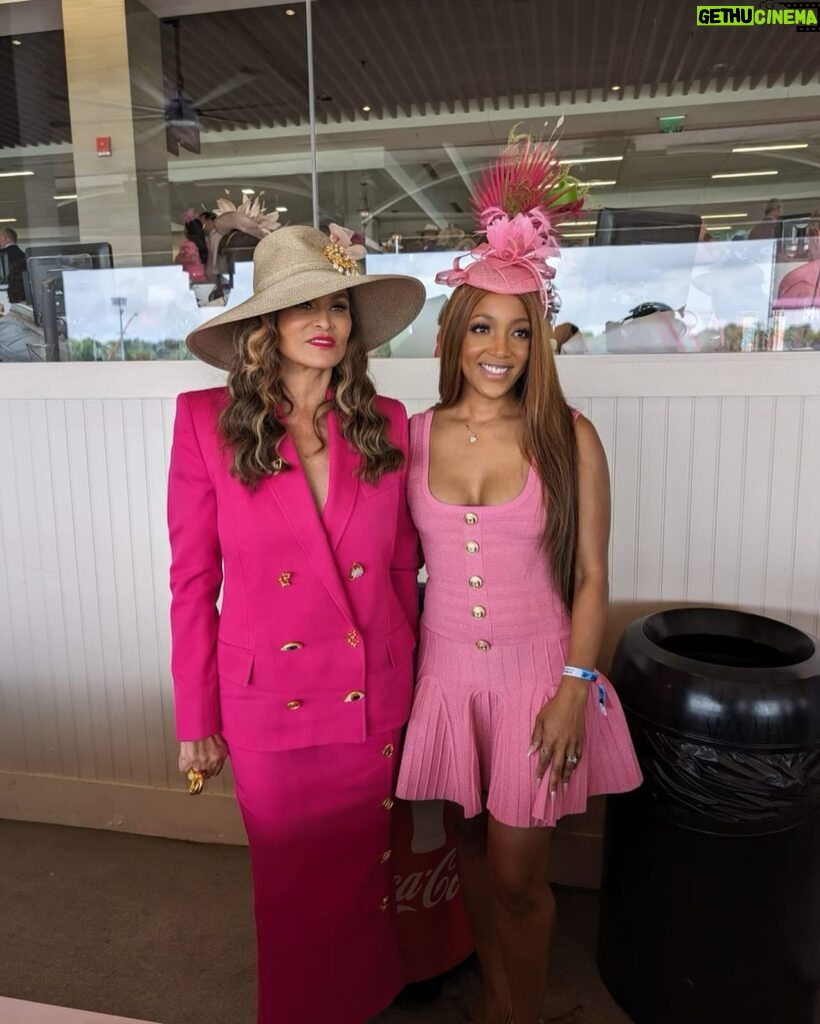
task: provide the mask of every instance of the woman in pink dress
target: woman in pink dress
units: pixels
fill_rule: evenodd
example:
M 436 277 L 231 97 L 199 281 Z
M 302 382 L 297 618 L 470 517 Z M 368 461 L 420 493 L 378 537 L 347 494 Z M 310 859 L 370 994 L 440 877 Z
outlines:
M 367 373 L 367 350 L 392 338 L 415 318 L 425 299 L 422 285 L 409 277 L 360 275 L 347 234 L 336 227 L 332 238 L 310 227 L 290 226 L 267 235 L 254 250 L 254 296 L 209 321 L 187 339 L 194 355 L 228 371 L 227 386 L 179 395 L 170 468 L 168 507 L 171 548 L 172 665 L 181 769 L 195 787 L 220 770 L 229 755 L 250 849 L 258 943 L 259 1024 L 364 1024 L 402 988 L 390 841 L 398 735 L 410 709 L 417 609 L 418 540 L 406 507 L 407 420 L 401 403 L 377 396 Z M 207 970 L 207 947 L 191 950 Z
M 608 471 L 602 445 L 592 424 L 568 406 L 559 384 L 546 317 L 552 296 L 547 256 L 557 254 L 555 223 L 581 208 L 574 184 L 561 175 L 552 148 L 519 137 L 482 181 L 474 200 L 487 241 L 472 252 L 472 263 L 440 274 L 437 280 L 454 286 L 440 329 L 440 403 L 412 420 L 408 499 L 422 542 L 428 574 L 415 699 L 397 789 L 403 799 L 444 799 L 451 805 L 459 835 L 459 871 L 484 981 L 479 1024 L 536 1024 L 543 999 L 555 910 L 546 874 L 554 825 L 561 816 L 584 812 L 589 795 L 627 790 L 639 785 L 640 774 L 620 705 L 608 681 L 594 671 L 607 615 L 607 555 L 610 514 Z

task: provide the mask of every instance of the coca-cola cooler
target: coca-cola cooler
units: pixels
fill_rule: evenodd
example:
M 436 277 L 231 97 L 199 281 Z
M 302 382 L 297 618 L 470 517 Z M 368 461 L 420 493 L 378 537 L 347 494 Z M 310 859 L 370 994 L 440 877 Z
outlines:
M 465 960 L 474 950 L 457 874 L 455 838 L 445 819 L 443 802 L 437 801 L 420 801 L 408 802 L 397 800 L 393 814 L 393 849 L 399 934 L 406 984 L 423 981 L 445 973 Z

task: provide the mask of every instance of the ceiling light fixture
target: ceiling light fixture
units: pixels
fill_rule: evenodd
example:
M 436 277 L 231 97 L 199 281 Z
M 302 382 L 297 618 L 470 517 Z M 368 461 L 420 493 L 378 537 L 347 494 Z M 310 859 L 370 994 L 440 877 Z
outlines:
M 35 172 L 28 170 L 24 171 L 0 172 L 0 178 L 22 177 L 25 176 L 33 176 Z
M 17 222 L 17 218 L 12 217 L 10 218 L 0 218 L 0 223 L 15 223 Z
M 362 107 L 362 111 L 367 113 L 371 111 L 372 108 L 368 105 L 366 105 Z
M 704 220 L 711 219 L 716 219 L 720 220 L 731 219 L 739 219 L 748 217 L 748 213 L 744 212 L 738 212 L 736 213 L 716 213 L 702 214 L 700 218 Z
M 241 194 L 246 196 L 255 194 L 255 189 L 249 188 L 244 188 L 242 189 L 241 190 Z
M 624 160 L 623 154 L 616 156 L 610 156 L 588 157 L 581 156 L 576 158 L 564 158 L 559 160 L 558 164 L 562 166 L 592 163 L 619 162 Z
M 573 229 L 577 227 L 593 226 L 597 225 L 597 220 L 580 220 L 576 221 L 569 221 L 564 225 L 559 225 L 559 231 L 564 227 L 568 229 Z
M 779 172 L 776 170 L 764 170 L 766 171 L 719 173 L 713 173 L 711 176 L 712 179 L 729 179 L 762 176 L 776 176 Z
M 731 148 L 733 153 L 747 153 L 769 151 L 807 149 L 809 143 L 785 143 L 783 144 L 766 144 L 746 146 L 739 146 Z
M 53 199 L 58 201 L 65 200 L 78 200 L 78 194 L 54 194 Z
M 590 238 L 595 236 L 595 232 L 569 232 L 563 234 L 562 238 Z
M 21 46 L 22 44 L 22 40 L 16 38 L 11 40 L 12 45 L 17 46 Z
M 620 91 L 622 87 L 620 86 L 622 85 L 615 84 L 610 87 L 610 90 L 614 92 Z
M 288 8 L 283 12 L 288 16 L 295 16 L 296 12 L 293 8 Z
M 584 187 L 602 187 L 616 185 L 616 179 L 597 179 L 599 180 L 578 181 L 577 184 Z
M 281 213 L 288 212 L 288 208 L 285 206 L 278 206 L 275 208 L 276 212 Z

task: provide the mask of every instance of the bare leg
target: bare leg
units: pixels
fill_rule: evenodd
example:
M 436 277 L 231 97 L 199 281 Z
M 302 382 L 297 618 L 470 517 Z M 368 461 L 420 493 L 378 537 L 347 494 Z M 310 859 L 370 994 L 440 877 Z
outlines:
M 469 819 L 464 817 L 462 808 L 455 804 L 448 804 L 448 812 L 456 834 L 459 877 L 472 934 L 481 970 L 483 983 L 476 1024 L 505 1024 L 510 1003 L 509 987 L 506 979 L 488 870 L 487 853 L 487 813 Z
M 545 993 L 548 961 L 555 921 L 555 905 L 547 876 L 552 830 L 545 828 L 515 828 L 503 825 L 490 816 L 488 827 L 488 866 L 493 889 L 498 934 L 500 938 L 505 975 L 509 986 L 515 1024 L 537 1024 Z

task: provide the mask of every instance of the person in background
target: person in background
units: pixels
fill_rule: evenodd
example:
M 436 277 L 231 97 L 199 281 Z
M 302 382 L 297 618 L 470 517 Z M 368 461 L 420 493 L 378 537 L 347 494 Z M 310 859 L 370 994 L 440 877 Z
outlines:
M 551 346 L 547 316 L 554 301 L 547 258 L 558 255 L 557 224 L 582 209 L 577 186 L 558 165 L 554 147 L 524 137 L 514 138 L 498 164 L 483 176 L 472 201 L 488 240 L 435 279 L 453 287 L 440 329 L 440 403 L 411 419 L 408 500 L 421 540 L 428 573 L 414 700 L 396 792 L 405 800 L 447 800 L 456 827 L 459 875 L 483 977 L 483 992 L 475 1024 L 537 1024 L 545 995 L 547 964 L 555 922 L 555 905 L 547 878 L 553 829 L 563 815 L 583 813 L 590 795 L 634 789 L 642 779 L 621 707 L 610 685 L 595 668 L 605 628 L 608 598 L 609 481 L 605 454 L 593 425 L 565 402 Z
M 440 249 L 439 229 L 434 223 L 426 223 L 423 228 L 420 236 L 421 240 L 420 251 L 424 252 L 429 251 L 436 251 Z
M 185 233 L 185 238 L 181 244 L 174 259 L 174 263 L 181 265 L 189 277 L 191 285 L 207 284 L 206 265 L 208 258 L 208 251 L 202 226 L 195 212 L 189 208 L 182 217 Z
M 784 212 L 783 205 L 779 199 L 773 198 L 765 206 L 762 220 L 753 227 L 748 236 L 748 240 L 763 240 L 779 238 L 781 233 L 782 226 L 781 222 Z
M 18 244 L 18 235 L 14 229 L 6 227 L 0 230 L 0 248 L 4 252 L 8 265 L 7 288 L 9 302 L 25 303 L 26 299 L 23 275 L 26 270 L 26 260 L 24 252 Z
M 204 235 L 206 239 L 214 229 L 214 222 L 217 216 L 211 211 L 202 211 L 196 216 L 202 227 Z
M 368 374 L 368 352 L 400 333 L 420 313 L 425 297 L 424 285 L 410 277 L 359 275 L 357 262 L 365 253 L 346 243 L 350 234 L 331 224 L 332 236 L 302 225 L 267 232 L 254 250 L 254 295 L 195 330 L 186 341 L 194 356 L 228 371 L 227 386 L 185 393 L 178 398 L 169 476 L 172 663 L 180 769 L 195 788 L 220 771 L 229 755 L 249 843 L 258 944 L 258 1024 L 362 1024 L 385 1007 L 402 986 L 390 837 L 398 745 L 411 700 L 418 605 L 418 538 L 406 507 L 407 416 L 400 402 L 377 395 Z
M 580 332 L 580 328 L 571 322 L 564 322 L 557 325 L 553 330 L 554 348 L 556 354 L 561 354 L 565 349 L 567 353 L 582 353 L 584 350 L 584 339 Z
M 820 206 L 812 212 L 806 231 L 806 252 L 808 260 L 785 275 L 779 283 L 777 295 L 772 308 L 779 309 L 820 309 Z

